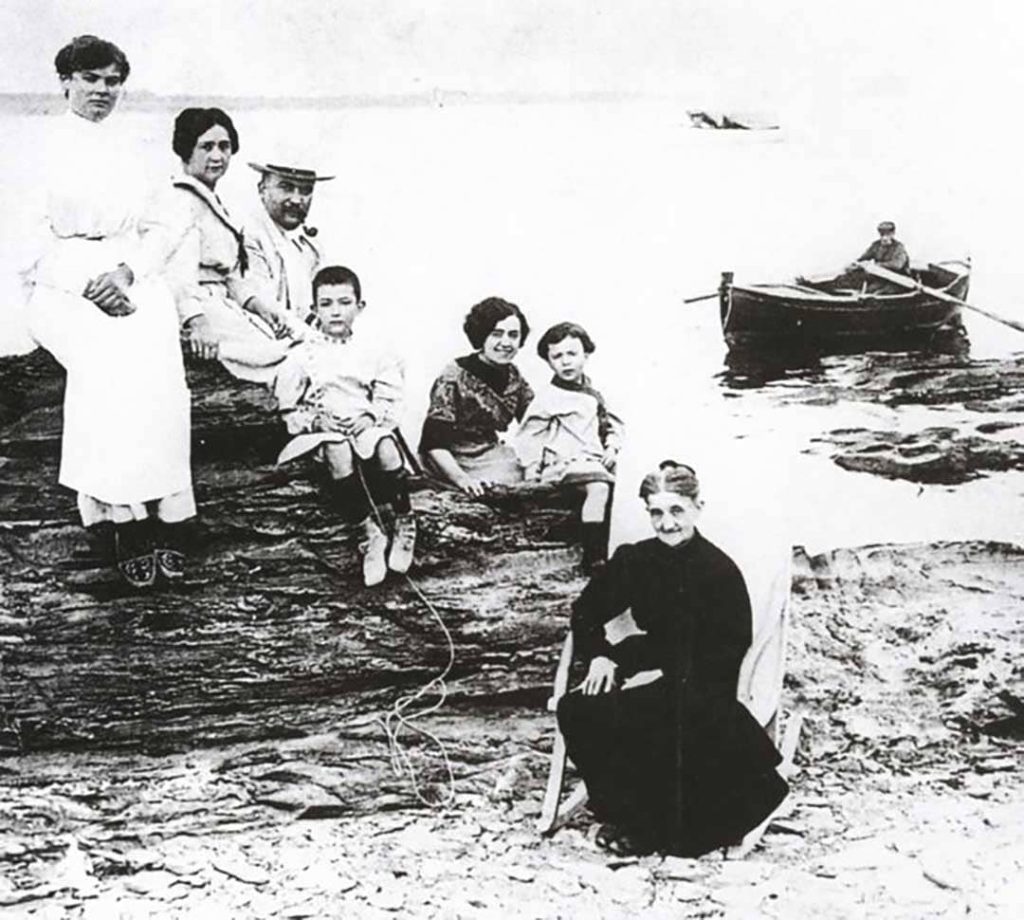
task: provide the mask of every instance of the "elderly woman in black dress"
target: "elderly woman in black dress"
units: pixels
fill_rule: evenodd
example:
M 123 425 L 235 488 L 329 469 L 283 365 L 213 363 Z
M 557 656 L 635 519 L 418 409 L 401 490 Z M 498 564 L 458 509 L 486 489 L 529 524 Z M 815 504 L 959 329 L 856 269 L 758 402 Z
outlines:
M 516 484 L 522 480 L 523 472 L 514 450 L 498 439 L 512 422 L 521 420 L 534 394 L 513 363 L 529 333 L 527 320 L 517 305 L 494 296 L 474 305 L 466 317 L 463 328 L 475 352 L 457 359 L 442 370 L 431 389 L 430 404 L 422 432 L 420 450 L 429 469 L 471 496 L 480 496 L 491 486 Z
M 694 528 L 701 508 L 697 478 L 691 468 L 669 461 L 643 479 L 641 490 L 656 537 L 619 547 L 605 569 L 592 579 L 572 608 L 572 627 L 576 648 L 589 667 L 581 687 L 561 699 L 557 714 L 570 756 L 585 780 L 594 814 L 604 823 L 597 842 L 616 853 L 666 852 L 691 857 L 736 842 L 765 819 L 785 797 L 788 786 L 775 770 L 781 757 L 755 717 L 736 699 L 739 666 L 752 640 L 751 607 L 743 578 L 735 563 Z M 606 639 L 604 625 L 628 609 L 641 632 L 612 645 Z M 621 690 L 624 679 L 646 671 L 661 671 L 656 680 Z

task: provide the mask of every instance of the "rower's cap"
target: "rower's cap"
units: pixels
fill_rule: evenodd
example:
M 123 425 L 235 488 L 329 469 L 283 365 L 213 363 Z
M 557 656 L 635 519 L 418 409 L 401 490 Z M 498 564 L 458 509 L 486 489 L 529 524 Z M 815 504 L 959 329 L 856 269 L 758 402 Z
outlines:
M 883 221 L 878 224 L 877 229 L 879 233 L 886 232 L 890 232 L 894 233 L 896 228 L 894 222 L 890 221 Z
M 315 169 L 285 165 L 278 163 L 263 163 L 250 161 L 248 165 L 255 170 L 263 174 L 272 174 L 297 182 L 315 182 L 326 181 L 334 179 L 334 175 L 319 175 Z

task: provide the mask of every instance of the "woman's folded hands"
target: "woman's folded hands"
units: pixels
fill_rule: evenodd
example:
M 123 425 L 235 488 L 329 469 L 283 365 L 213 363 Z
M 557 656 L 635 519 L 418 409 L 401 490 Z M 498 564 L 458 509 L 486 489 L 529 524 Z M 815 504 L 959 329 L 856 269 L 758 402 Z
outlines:
M 105 272 L 90 280 L 81 295 L 96 304 L 104 312 L 113 317 L 125 316 L 134 313 L 136 308 L 127 295 L 126 290 L 133 282 L 134 276 L 129 267 L 123 264 L 110 271 Z

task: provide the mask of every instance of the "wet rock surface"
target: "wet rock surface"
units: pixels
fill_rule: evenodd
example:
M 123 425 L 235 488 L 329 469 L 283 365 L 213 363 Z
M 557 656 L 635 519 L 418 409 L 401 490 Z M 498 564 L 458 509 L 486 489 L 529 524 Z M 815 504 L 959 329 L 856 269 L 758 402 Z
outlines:
M 809 367 L 803 365 L 779 372 L 763 392 L 785 405 L 836 406 L 853 402 L 882 405 L 892 410 L 891 420 L 900 427 L 886 428 L 861 427 L 836 429 L 811 439 L 807 452 L 828 454 L 842 469 L 919 483 L 958 484 L 1008 470 L 1024 470 L 1024 357 L 974 361 L 965 356 L 921 353 L 909 354 L 877 354 L 824 359 Z M 759 376 L 734 371 L 723 376 L 723 383 L 734 391 L 766 382 Z
M 741 368 L 729 367 L 721 376 L 722 385 L 733 391 L 767 386 L 785 391 L 788 401 L 804 401 L 813 398 L 823 401 L 864 400 L 893 405 L 969 405 L 980 411 L 997 412 L 1005 408 L 1024 408 L 1024 357 L 997 359 L 973 359 L 963 352 L 952 354 L 930 351 L 874 353 L 795 359 L 783 367 L 748 361 Z
M 376 711 L 399 690 L 419 687 L 446 666 L 450 652 L 444 630 L 450 630 L 458 651 L 448 680 L 451 703 L 482 707 L 504 700 L 541 702 L 566 624 L 567 602 L 582 587 L 571 507 L 546 495 L 495 507 L 429 488 L 412 496 L 420 524 L 414 585 L 399 576 L 370 591 L 362 587 L 354 535 L 324 506 L 308 467 L 278 468 L 273 463 L 283 439 L 263 390 L 234 382 L 218 369 L 193 370 L 194 470 L 201 521 L 193 535 L 192 565 L 183 584 L 144 594 L 124 588 L 110 565 L 110 547 L 88 537 L 77 523 L 73 495 L 56 485 L 60 420 L 59 395 L 41 351 L 25 359 L 21 381 L 52 381 L 11 400 L 20 414 L 0 430 L 0 476 L 7 486 L 0 501 L 0 649 L 4 678 L 0 691 L 0 753 L 51 749 L 120 748 L 150 753 L 314 733 L 356 714 Z
M 1024 469 L 1024 443 L 1005 439 L 1024 435 L 1024 419 L 1019 423 L 1006 421 L 997 426 L 989 424 L 976 426 L 976 434 L 962 433 L 953 427 L 929 427 L 907 434 L 865 429 L 844 429 L 815 440 L 839 450 L 831 455 L 835 463 L 847 470 L 922 483 L 958 484 L 999 471 Z M 998 433 L 1000 441 L 988 436 Z

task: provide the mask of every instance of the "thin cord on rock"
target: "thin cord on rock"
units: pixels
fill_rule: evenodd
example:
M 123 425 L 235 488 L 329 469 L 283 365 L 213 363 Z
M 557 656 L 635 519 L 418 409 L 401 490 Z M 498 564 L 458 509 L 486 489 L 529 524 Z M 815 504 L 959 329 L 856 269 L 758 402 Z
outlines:
M 437 609 L 421 590 L 412 577 L 406 574 L 404 579 L 438 624 L 447 644 L 448 658 L 441 672 L 422 685 L 414 692 L 400 696 L 386 713 L 375 718 L 374 722 L 382 727 L 387 739 L 392 768 L 396 776 L 407 775 L 412 783 L 414 796 L 423 804 L 433 808 L 445 808 L 453 803 L 456 795 L 454 771 L 444 743 L 436 734 L 415 724 L 414 721 L 437 712 L 445 703 L 447 696 L 446 679 L 455 664 L 455 645 L 450 631 Z M 440 752 L 447 776 L 447 790 L 438 800 L 430 800 L 421 789 L 419 774 L 400 738 L 403 730 L 412 731 L 434 744 Z M 360 463 L 356 460 L 355 465 L 370 508 L 378 526 L 384 531 L 385 524 L 379 509 L 370 492 Z M 438 695 L 436 701 L 419 709 L 412 708 L 434 689 Z

